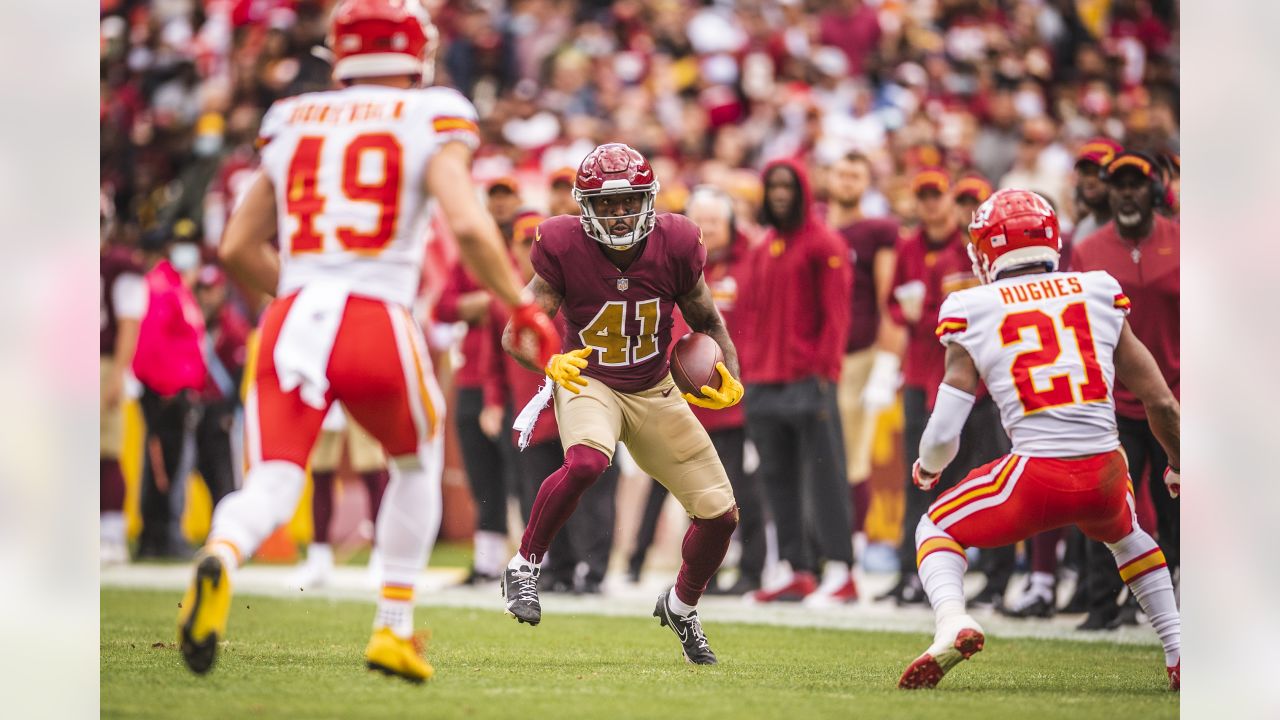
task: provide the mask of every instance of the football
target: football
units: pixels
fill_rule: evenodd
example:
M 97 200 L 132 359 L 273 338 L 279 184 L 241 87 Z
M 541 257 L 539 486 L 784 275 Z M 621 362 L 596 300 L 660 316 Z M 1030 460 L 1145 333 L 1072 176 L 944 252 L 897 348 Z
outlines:
M 682 393 L 689 393 L 702 398 L 701 387 L 705 385 L 716 389 L 720 388 L 722 381 L 720 374 L 716 369 L 716 364 L 723 361 L 723 355 L 719 346 L 710 336 L 700 333 L 690 333 L 677 340 L 670 353 L 670 372 L 676 385 Z

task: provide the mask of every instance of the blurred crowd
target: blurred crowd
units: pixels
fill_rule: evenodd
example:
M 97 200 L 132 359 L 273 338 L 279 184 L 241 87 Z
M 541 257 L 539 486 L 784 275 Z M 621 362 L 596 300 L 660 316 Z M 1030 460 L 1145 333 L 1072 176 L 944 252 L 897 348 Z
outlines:
M 808 176 L 817 216 L 833 225 L 878 218 L 889 225 L 898 265 L 891 285 L 869 297 L 907 331 L 905 358 L 907 421 L 905 454 L 927 415 L 930 358 L 911 359 L 912 325 L 932 326 L 921 314 L 905 242 L 945 244 L 992 188 L 1017 187 L 1038 191 L 1058 209 L 1067 236 L 1076 244 L 1111 221 L 1107 168 L 1122 148 L 1143 153 L 1154 199 L 1147 211 L 1176 217 L 1178 202 L 1179 103 L 1178 4 L 1175 0 L 579 0 L 425 0 L 441 35 L 434 83 L 459 88 L 478 108 L 482 138 L 473 169 L 511 241 L 521 207 L 549 215 L 577 211 L 569 194 L 573 168 L 599 142 L 624 141 L 648 156 L 661 183 L 658 211 L 686 212 L 696 187 L 713 187 L 729 199 L 734 237 L 752 248 L 775 233 L 766 213 L 766 165 L 784 159 Z M 275 99 L 331 86 L 323 45 L 331 2 L 304 0 L 101 0 L 101 203 L 103 262 L 104 428 L 133 366 L 148 427 L 144 459 L 144 555 L 178 553 L 170 488 L 183 469 L 234 446 L 236 400 L 248 333 L 262 300 L 237 291 L 216 268 L 214 251 L 229 213 L 257 162 L 255 142 L 262 115 Z M 118 436 L 103 433 L 104 542 L 118 543 Z M 146 378 L 149 352 L 173 358 L 173 342 L 185 348 L 193 366 L 182 380 L 169 368 Z M 495 438 L 498 419 L 483 417 L 482 377 L 473 379 L 463 416 Z M 923 602 L 908 577 L 914 551 L 908 530 L 895 601 Z M 425 292 L 432 305 L 453 281 L 453 267 L 428 267 Z M 1013 564 L 1011 548 L 987 575 L 1001 598 Z M 158 346 L 145 329 L 156 307 L 171 307 Z M 234 463 L 207 466 L 218 488 L 234 484 Z M 492 546 L 506 519 L 487 521 L 476 546 Z M 782 588 L 757 576 L 737 590 Z M 871 331 L 863 347 L 893 343 Z M 1103 627 L 1116 619 L 1110 608 L 1093 622 Z M 433 257 L 445 266 L 454 254 L 443 247 Z M 599 569 L 591 565 L 589 589 L 598 589 Z M 855 492 L 852 530 L 858 531 L 860 510 Z M 985 433 L 1002 434 L 992 413 Z M 371 501 L 377 494 L 377 479 L 367 480 Z M 359 471 L 378 474 L 380 460 Z

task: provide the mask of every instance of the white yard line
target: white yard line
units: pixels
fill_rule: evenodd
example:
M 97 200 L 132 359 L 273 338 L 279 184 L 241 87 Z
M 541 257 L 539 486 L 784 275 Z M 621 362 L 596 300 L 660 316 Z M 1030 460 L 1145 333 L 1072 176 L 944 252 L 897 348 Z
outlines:
M 870 599 L 888 587 L 889 576 L 858 576 L 862 599 L 852 606 L 809 608 L 797 604 L 751 605 L 740 598 L 705 596 L 699 610 L 707 623 L 732 622 L 797 627 L 913 632 L 932 636 L 934 625 L 931 611 L 921 607 L 899 608 L 889 603 L 874 603 Z M 649 573 L 638 586 L 627 583 L 620 575 L 610 575 L 605 584 L 606 594 L 598 596 L 576 596 L 565 594 L 543 594 L 542 602 L 545 621 L 553 621 L 556 615 L 589 615 L 649 617 L 657 594 L 671 582 L 672 572 Z M 238 570 L 233 580 L 239 594 L 363 601 L 371 602 L 375 591 L 364 568 L 336 567 L 332 581 L 323 588 L 303 590 L 288 584 L 295 570 L 291 567 L 252 565 Z M 1124 644 L 1159 645 L 1150 626 L 1128 627 L 1106 632 L 1083 632 L 1073 629 L 1083 618 L 1075 615 L 1043 620 L 1018 620 L 1003 617 L 990 610 L 971 611 L 991 637 L 1061 639 Z M 470 608 L 501 613 L 502 606 L 497 583 L 490 587 L 457 586 L 465 574 L 464 570 L 442 568 L 425 571 L 418 580 L 418 603 L 423 606 Z M 190 574 L 188 566 L 137 564 L 102 568 L 101 587 L 165 590 L 182 593 Z

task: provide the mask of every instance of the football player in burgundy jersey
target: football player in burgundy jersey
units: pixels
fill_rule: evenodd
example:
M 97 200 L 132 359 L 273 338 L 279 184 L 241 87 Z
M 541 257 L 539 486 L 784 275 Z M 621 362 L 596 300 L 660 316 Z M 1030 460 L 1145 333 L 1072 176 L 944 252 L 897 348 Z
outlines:
M 539 225 L 531 257 L 536 274 L 528 287 L 548 316 L 562 311 L 567 327 L 562 349 L 543 369 L 553 381 L 534 403 L 544 403 L 551 393 L 566 461 L 541 484 L 520 548 L 504 573 L 503 590 L 508 614 L 535 626 L 542 618 L 536 583 L 548 545 L 577 506 L 579 499 L 611 463 L 616 442 L 624 442 L 640 468 L 667 487 L 693 520 L 682 545 L 682 564 L 674 586 L 660 595 L 653 615 L 678 635 L 686 661 L 698 664 L 716 663 L 694 608 L 722 561 L 739 516 L 728 478 L 711 440 L 686 403 L 717 409 L 733 406 L 742 398 L 737 353 L 702 275 L 707 253 L 698 227 L 681 215 L 655 213 L 659 184 L 645 156 L 625 144 L 608 143 L 593 150 L 578 167 L 573 194 L 583 214 L 553 217 Z M 722 380 L 719 390 L 703 385 L 700 397 L 676 391 L 664 350 L 670 346 L 672 311 L 677 304 L 692 330 L 710 335 L 721 347 L 725 361 L 716 365 Z M 503 346 L 529 368 L 539 368 L 508 330 Z

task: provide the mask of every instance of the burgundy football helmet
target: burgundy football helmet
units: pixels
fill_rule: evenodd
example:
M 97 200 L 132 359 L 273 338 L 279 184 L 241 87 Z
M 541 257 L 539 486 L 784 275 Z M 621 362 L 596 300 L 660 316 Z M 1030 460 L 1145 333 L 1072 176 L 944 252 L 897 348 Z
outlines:
M 362 77 L 405 75 L 419 76 L 422 85 L 431 85 L 434 66 L 434 54 L 439 44 L 438 33 L 427 12 L 419 0 L 341 0 L 333 10 L 328 43 L 335 57 L 333 73 L 340 82 Z
M 580 220 L 586 234 L 598 242 L 615 249 L 624 249 L 642 241 L 651 233 L 655 225 L 655 202 L 660 186 L 647 159 L 634 148 L 622 143 L 608 143 L 596 147 L 580 164 L 574 184 L 573 195 L 581 210 Z M 609 195 L 620 195 L 640 192 L 643 196 L 640 212 L 606 218 L 597 215 L 591 199 Z M 635 220 L 630 233 L 619 236 L 612 235 L 606 228 L 606 222 L 628 216 Z
M 995 280 L 1001 272 L 1017 267 L 1035 264 L 1045 264 L 1052 270 L 1057 270 L 1061 247 L 1061 235 L 1058 218 L 1050 204 L 1040 195 L 1027 190 L 1003 189 L 994 193 L 978 207 L 968 228 L 970 236 L 968 247 L 974 273 L 984 284 Z

